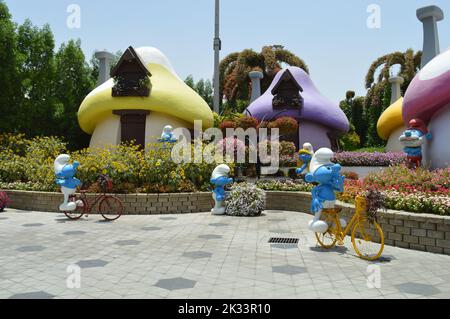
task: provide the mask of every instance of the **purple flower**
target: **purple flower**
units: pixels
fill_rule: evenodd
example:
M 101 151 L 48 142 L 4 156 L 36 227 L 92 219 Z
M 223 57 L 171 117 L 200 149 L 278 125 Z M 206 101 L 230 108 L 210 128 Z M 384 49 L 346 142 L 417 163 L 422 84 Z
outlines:
M 340 152 L 335 154 L 333 162 L 341 164 L 343 166 L 391 166 L 399 164 L 404 162 L 407 156 L 403 153 L 396 153 L 392 152 L 384 153 L 374 152 L 376 153 L 362 152 Z

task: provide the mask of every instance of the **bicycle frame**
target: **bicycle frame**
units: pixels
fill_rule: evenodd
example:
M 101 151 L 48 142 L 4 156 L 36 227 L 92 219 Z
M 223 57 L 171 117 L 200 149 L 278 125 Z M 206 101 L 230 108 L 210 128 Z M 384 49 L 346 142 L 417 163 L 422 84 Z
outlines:
M 366 208 L 366 203 L 364 198 L 357 197 L 356 200 L 356 205 L 355 214 L 354 214 L 344 230 L 343 231 L 342 227 L 339 216 L 340 216 L 340 208 L 338 211 L 332 210 L 328 211 L 328 213 L 325 209 L 324 212 L 329 214 L 332 213 L 337 214 L 335 215 L 336 229 L 337 227 L 335 234 L 339 241 L 340 242 L 342 242 L 345 237 L 350 234 L 351 231 L 354 225 L 363 218 L 362 215 L 364 212 Z
M 106 196 L 106 194 L 104 194 L 96 195 L 96 196 L 92 202 L 89 201 L 87 197 L 86 193 L 81 193 L 81 194 L 80 198 L 83 200 L 86 205 L 83 210 L 83 213 L 87 215 L 88 214 L 92 213 L 93 208 L 103 200 Z

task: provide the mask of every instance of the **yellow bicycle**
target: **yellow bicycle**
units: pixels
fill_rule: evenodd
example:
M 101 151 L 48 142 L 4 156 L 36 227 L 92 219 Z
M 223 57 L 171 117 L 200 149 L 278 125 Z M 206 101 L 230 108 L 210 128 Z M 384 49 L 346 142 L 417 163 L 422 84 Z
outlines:
M 324 209 L 322 213 L 322 219 L 328 223 L 330 229 L 325 233 L 316 233 L 317 240 L 320 246 L 326 249 L 330 249 L 338 245 L 343 246 L 345 237 L 351 232 L 351 238 L 353 246 L 358 256 L 364 260 L 373 261 L 380 258 L 384 249 L 384 234 L 380 225 L 375 221 L 367 217 L 365 213 L 367 210 L 367 203 L 365 197 L 356 197 L 356 208 L 355 213 L 348 225 L 343 230 L 339 214 L 343 209 Z

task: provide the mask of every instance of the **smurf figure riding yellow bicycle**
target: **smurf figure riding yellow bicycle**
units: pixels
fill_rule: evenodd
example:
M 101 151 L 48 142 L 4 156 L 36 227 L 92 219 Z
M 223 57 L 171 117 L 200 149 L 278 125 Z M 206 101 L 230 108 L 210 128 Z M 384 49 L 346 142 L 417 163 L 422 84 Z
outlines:
M 337 245 L 344 245 L 344 239 L 351 231 L 351 240 L 354 248 L 358 256 L 363 259 L 372 261 L 379 259 L 384 248 L 384 235 L 382 229 L 375 219 L 367 214 L 368 209 L 366 198 L 362 197 L 356 197 L 356 211 L 349 223 L 340 218 L 341 209 L 336 208 L 336 199 L 335 192 L 344 192 L 344 176 L 341 175 L 341 165 L 332 163 L 333 152 L 329 149 L 323 148 L 317 151 L 312 158 L 310 166 L 310 171 L 305 178 L 306 182 L 318 184 L 312 191 L 312 198 L 311 211 L 314 215 L 314 219 L 309 224 L 309 229 L 315 233 L 319 245 L 326 249 L 331 249 Z

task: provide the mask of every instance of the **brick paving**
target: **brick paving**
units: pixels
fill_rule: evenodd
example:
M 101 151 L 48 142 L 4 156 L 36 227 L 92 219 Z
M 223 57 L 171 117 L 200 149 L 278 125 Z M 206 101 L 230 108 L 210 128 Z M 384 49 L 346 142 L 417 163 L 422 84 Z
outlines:
M 53 298 L 100 298 L 104 299 L 119 298 L 346 298 L 450 298 L 450 256 L 386 246 L 381 262 L 369 262 L 358 259 L 348 239 L 345 246 L 326 251 L 317 247 L 314 236 L 306 227 L 311 217 L 306 214 L 281 211 L 266 211 L 263 216 L 255 218 L 219 217 L 205 213 L 164 216 L 124 216 L 114 223 L 103 222 L 100 216 L 94 215 L 75 222 L 69 221 L 61 214 L 10 210 L 0 215 L 0 298 L 36 298 L 40 299 Z M 270 237 L 299 238 L 299 245 L 268 244 Z M 379 271 L 380 283 L 367 279 Z M 80 287 L 76 288 L 74 277 L 80 271 Z M 373 283 L 380 284 L 380 288 L 373 287 Z

